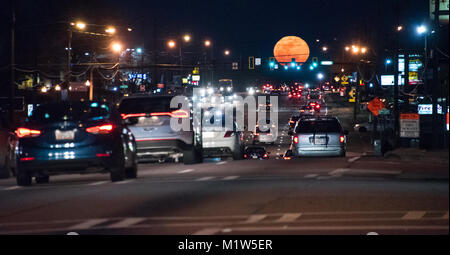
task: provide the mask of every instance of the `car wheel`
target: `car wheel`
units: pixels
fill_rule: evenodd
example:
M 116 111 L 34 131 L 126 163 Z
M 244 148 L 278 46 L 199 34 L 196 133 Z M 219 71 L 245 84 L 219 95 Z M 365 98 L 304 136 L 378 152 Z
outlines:
M 43 176 L 39 176 L 35 178 L 36 183 L 39 184 L 48 184 L 50 180 L 50 177 L 47 175 L 41 175 Z
M 117 160 L 118 161 L 114 163 L 114 166 L 110 167 L 109 172 L 110 170 L 110 178 L 112 182 L 119 182 L 124 180 L 126 175 L 125 166 L 125 160 L 123 150 L 121 147 L 119 155 L 116 155 Z
M 5 163 L 4 167 L 0 167 L 0 179 L 6 179 L 10 177 L 11 175 L 11 170 L 8 158 L 5 158 Z
M 136 162 L 134 162 L 132 167 L 126 169 L 125 174 L 127 179 L 137 179 L 138 166 Z
M 201 153 L 193 146 L 192 147 L 192 148 L 188 150 L 183 151 L 183 163 L 187 165 L 201 163 L 202 159 Z
M 29 173 L 22 171 L 18 170 L 17 173 L 16 177 L 16 181 L 18 186 L 31 186 L 32 182 L 32 177 Z

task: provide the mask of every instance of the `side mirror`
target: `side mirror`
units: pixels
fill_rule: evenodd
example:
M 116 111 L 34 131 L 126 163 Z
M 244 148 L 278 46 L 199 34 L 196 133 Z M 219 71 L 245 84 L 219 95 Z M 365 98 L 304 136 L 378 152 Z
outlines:
M 288 134 L 289 136 L 293 136 L 294 134 L 294 132 L 293 131 L 289 131 Z
M 347 130 L 345 130 L 344 133 L 344 135 L 348 136 L 349 135 L 349 131 Z

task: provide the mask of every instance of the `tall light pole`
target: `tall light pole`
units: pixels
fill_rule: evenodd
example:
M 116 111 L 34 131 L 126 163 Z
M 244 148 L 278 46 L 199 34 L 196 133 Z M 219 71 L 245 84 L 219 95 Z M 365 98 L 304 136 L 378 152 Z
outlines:
M 10 124 L 14 122 L 14 108 L 15 86 L 15 34 L 16 17 L 15 8 L 15 0 L 11 0 L 11 40 L 10 71 L 10 77 L 11 81 L 9 95 L 9 118 Z

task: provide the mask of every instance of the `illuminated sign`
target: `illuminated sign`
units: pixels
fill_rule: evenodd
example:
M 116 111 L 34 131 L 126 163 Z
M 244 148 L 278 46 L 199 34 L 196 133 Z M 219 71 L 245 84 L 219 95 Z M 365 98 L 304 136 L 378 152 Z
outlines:
M 394 75 L 381 75 L 381 85 L 384 86 L 393 86 L 395 82 L 395 80 Z

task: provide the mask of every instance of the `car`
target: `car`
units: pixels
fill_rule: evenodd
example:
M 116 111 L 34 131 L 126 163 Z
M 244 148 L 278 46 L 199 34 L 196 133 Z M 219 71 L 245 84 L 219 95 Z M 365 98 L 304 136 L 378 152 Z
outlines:
M 270 121 L 266 122 L 270 124 L 255 125 L 255 130 L 253 134 L 253 145 L 260 143 L 267 144 L 271 144 L 271 145 L 275 144 L 275 143 L 277 136 L 277 129 L 276 124 Z
M 354 127 L 354 131 L 362 133 L 371 132 L 374 130 L 374 123 L 372 122 L 363 122 L 365 123 L 360 123 L 355 125 Z M 394 122 L 395 121 L 388 119 L 384 121 L 379 121 L 379 123 L 377 125 L 377 131 L 381 131 L 390 129 L 394 129 Z
M 15 130 L 18 138 L 16 179 L 18 186 L 28 186 L 32 184 L 32 177 L 35 177 L 36 184 L 49 183 L 50 175 L 65 174 L 82 174 L 94 172 L 109 172 L 112 183 L 122 181 L 127 178 L 137 178 L 136 142 L 131 132 L 123 122 L 120 115 L 114 107 L 102 102 L 61 102 L 41 105 L 34 110 L 31 116 L 26 119 L 25 124 Z
M 210 122 L 202 127 L 202 145 L 203 149 L 202 153 L 204 158 L 213 157 L 215 158 L 220 157 L 231 157 L 235 160 L 242 160 L 244 153 L 244 134 L 239 131 L 237 124 L 233 121 L 233 130 L 226 130 L 226 125 L 225 116 L 222 114 L 211 114 Z M 209 111 L 206 112 L 210 115 Z M 216 118 L 220 116 L 220 119 Z M 208 119 L 205 120 L 208 122 Z
M 177 161 L 182 158 L 184 164 L 191 164 L 200 163 L 202 159 L 201 151 L 202 151 L 200 134 L 193 130 L 193 120 L 188 112 L 179 108 L 171 108 L 170 106 L 173 96 L 130 96 L 122 99 L 117 110 L 121 113 L 122 118 L 127 121 L 128 126 L 136 140 L 138 162 L 164 162 L 170 159 Z M 174 131 L 171 126 L 171 118 L 184 119 L 189 119 L 191 128 L 188 130 Z
M 290 149 L 295 157 L 322 156 L 335 156 L 346 157 L 346 148 L 348 131 L 344 131 L 338 119 L 334 117 L 323 117 L 313 116 L 311 117 L 305 117 L 299 120 L 294 132 L 289 133 L 292 137 L 292 143 Z
M 15 174 L 16 164 L 16 156 L 15 151 L 17 143 L 17 137 L 6 119 L 7 118 L 6 114 L 0 113 L 0 179 L 4 179 L 8 178 L 13 174 Z
M 266 151 L 265 147 L 254 146 L 252 147 L 248 147 L 245 149 L 244 156 L 245 159 L 254 159 L 265 160 L 269 159 L 269 155 L 270 153 Z

